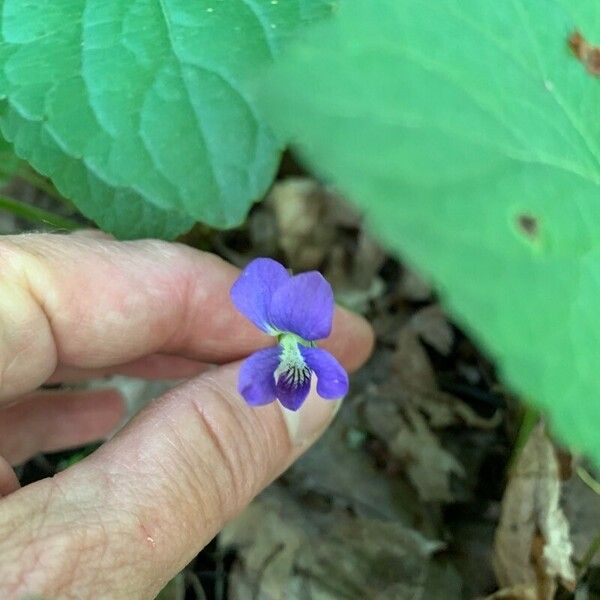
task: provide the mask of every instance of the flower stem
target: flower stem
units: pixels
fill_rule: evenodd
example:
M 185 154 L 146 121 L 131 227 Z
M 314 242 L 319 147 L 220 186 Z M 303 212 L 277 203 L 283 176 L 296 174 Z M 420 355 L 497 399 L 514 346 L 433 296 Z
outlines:
M 5 210 L 15 215 L 34 222 L 42 223 L 53 228 L 71 231 L 82 228 L 80 224 L 73 220 L 30 205 L 24 202 L 11 198 L 0 196 L 0 209 Z

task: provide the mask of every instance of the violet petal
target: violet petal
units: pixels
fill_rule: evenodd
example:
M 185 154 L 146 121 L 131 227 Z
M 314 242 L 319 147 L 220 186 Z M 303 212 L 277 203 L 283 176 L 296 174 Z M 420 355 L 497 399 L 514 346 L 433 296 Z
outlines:
M 323 399 L 337 399 L 341 398 L 347 394 L 349 387 L 349 383 L 348 376 L 345 370 L 333 355 L 323 349 L 300 346 L 300 351 L 306 363 L 310 369 L 314 371 L 317 377 L 317 392 Z
M 273 333 L 269 321 L 269 306 L 275 291 L 289 280 L 290 276 L 286 269 L 277 261 L 267 258 L 258 258 L 249 263 L 243 270 L 233 285 L 230 292 L 231 299 L 238 310 L 262 330 L 268 333 Z
M 310 384 L 311 380 L 310 371 L 307 369 L 305 374 L 295 381 L 290 372 L 285 372 L 280 375 L 277 381 L 276 390 L 277 397 L 281 404 L 288 409 L 294 411 L 298 410 L 305 400 L 310 390 Z
M 238 382 L 238 390 L 248 404 L 252 406 L 258 406 L 270 403 L 275 400 L 277 395 L 275 377 L 274 373 L 279 364 L 281 350 L 279 346 L 275 346 L 255 352 L 243 362 L 240 370 Z
M 290 332 L 310 341 L 328 337 L 331 332 L 334 308 L 334 302 L 333 293 L 330 285 L 319 272 L 313 271 L 293 276 L 276 289 L 272 297 L 269 309 L 269 322 L 276 328 L 282 331 Z

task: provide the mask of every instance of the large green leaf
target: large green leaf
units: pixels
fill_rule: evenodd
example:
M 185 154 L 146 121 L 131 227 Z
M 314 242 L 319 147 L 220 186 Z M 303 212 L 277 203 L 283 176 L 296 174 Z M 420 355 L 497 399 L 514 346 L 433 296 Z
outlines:
M 336 182 L 365 210 L 375 230 L 393 248 L 431 277 L 452 313 L 475 334 L 497 361 L 505 378 L 527 399 L 546 410 L 562 439 L 600 459 L 600 79 L 592 76 L 568 49 L 568 37 L 577 29 L 591 42 L 600 43 L 600 3 L 596 0 L 513 0 L 505 2 L 482 0 L 379 0 L 355 0 L 342 5 L 338 18 L 320 26 L 277 67 L 268 92 L 280 130 L 295 135 L 305 159 L 318 171 Z
M 257 112 L 247 88 L 250 80 L 268 63 L 299 26 L 329 13 L 329 0 L 115 0 L 0 0 L 0 128 L 20 154 L 41 172 L 51 177 L 58 189 L 107 230 L 127 238 L 148 235 L 172 237 L 199 220 L 217 227 L 229 227 L 241 223 L 251 204 L 262 196 L 274 176 L 279 156 L 279 145 Z

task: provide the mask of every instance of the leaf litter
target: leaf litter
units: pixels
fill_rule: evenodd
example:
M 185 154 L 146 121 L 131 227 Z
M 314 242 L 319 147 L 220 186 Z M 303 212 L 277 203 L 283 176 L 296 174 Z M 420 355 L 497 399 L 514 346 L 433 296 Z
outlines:
M 560 503 L 561 489 L 560 467 L 555 448 L 547 435 L 543 424 L 538 424 L 531 433 L 511 472 L 503 499 L 499 525 L 496 534 L 494 548 L 494 566 L 499 584 L 505 588 L 517 587 L 521 594 L 529 594 L 528 589 L 533 591 L 534 597 L 540 600 L 550 600 L 554 598 L 559 582 L 568 590 L 574 591 L 576 583 L 570 527 Z
M 244 514 L 226 527 L 219 539 L 223 547 L 234 546 L 238 548 L 239 561 L 232 577 L 232 598 L 306 599 L 369 598 L 434 598 L 424 594 L 430 577 L 443 578 L 445 573 L 450 585 L 459 585 L 458 576 L 450 569 L 441 571 L 432 564 L 432 556 L 445 546 L 442 542 L 430 540 L 417 531 L 398 522 L 367 518 L 357 518 L 342 510 L 330 507 L 324 508 L 297 497 L 287 488 L 276 484 L 263 493 Z
M 198 227 L 185 238 L 186 243 L 217 253 L 241 267 L 257 256 L 271 256 L 298 270 L 320 269 L 331 279 L 338 301 L 364 314 L 373 323 L 378 339 L 373 359 L 353 378 L 351 392 L 332 426 L 312 449 L 262 495 L 184 570 L 165 592 L 165 597 L 236 599 L 316 598 L 457 600 L 478 598 L 588 600 L 600 599 L 600 555 L 586 557 L 600 532 L 600 500 L 575 474 L 565 479 L 549 436 L 542 428 L 536 429 L 511 472 L 506 470 L 516 435 L 514 399 L 498 384 L 492 365 L 445 316 L 427 282 L 409 268 L 389 257 L 371 238 L 359 215 L 346 204 L 336 191 L 305 178 L 296 176 L 276 182 L 267 201 L 255 206 L 247 222 L 238 230 L 222 232 Z M 24 483 L 52 474 L 64 457 L 39 457 L 19 470 Z M 107 383 L 134 392 L 131 408 L 138 408 L 154 392 L 119 378 Z
M 335 421 L 320 441 L 277 482 L 219 536 L 221 548 L 234 548 L 238 555 L 230 579 L 229 598 L 397 598 L 401 599 L 548 598 L 556 591 L 574 599 L 574 566 L 590 539 L 579 542 L 579 553 L 573 549 L 567 514 L 576 521 L 585 517 L 589 539 L 590 519 L 600 521 L 600 507 L 597 499 L 588 497 L 583 507 L 561 510 L 561 490 L 572 483 L 553 480 L 552 442 L 545 436 L 546 446 L 539 444 L 538 429 L 521 461 L 537 454 L 540 476 L 537 482 L 515 487 L 516 469 L 508 480 L 504 501 L 501 493 L 514 438 L 515 402 L 497 381 L 491 365 L 445 316 L 428 283 L 408 268 L 392 260 L 374 243 L 363 223 L 336 192 L 307 179 L 295 177 L 275 184 L 266 203 L 254 210 L 271 223 L 273 254 L 297 269 L 320 269 L 331 281 L 338 301 L 369 317 L 375 328 L 378 342 L 372 360 L 353 379 L 352 389 Z M 526 505 L 536 526 L 518 527 L 521 543 L 539 554 L 539 563 L 498 565 L 498 545 L 511 521 L 523 516 Z M 592 598 L 583 579 L 579 583 L 577 600 Z M 532 574 L 545 583 L 532 588 Z M 497 579 L 492 569 L 494 551 Z

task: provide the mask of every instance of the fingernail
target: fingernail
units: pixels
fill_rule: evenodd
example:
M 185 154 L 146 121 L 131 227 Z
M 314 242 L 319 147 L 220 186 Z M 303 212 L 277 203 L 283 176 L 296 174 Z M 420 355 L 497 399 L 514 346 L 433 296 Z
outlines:
M 298 411 L 291 411 L 280 405 L 292 444 L 296 449 L 301 450 L 311 445 L 323 432 L 331 422 L 337 413 L 341 406 L 343 399 L 335 400 L 325 400 L 320 397 L 313 391 Z

